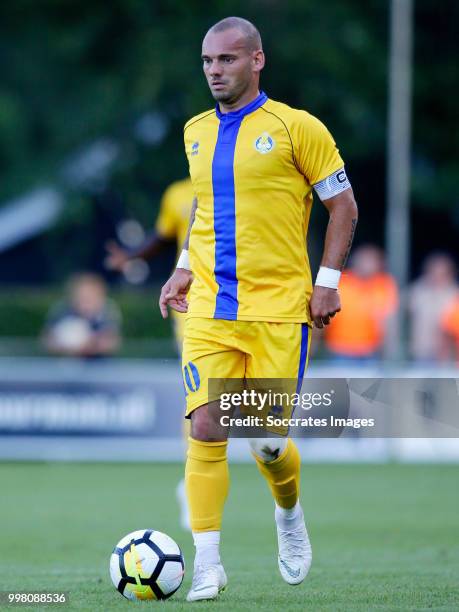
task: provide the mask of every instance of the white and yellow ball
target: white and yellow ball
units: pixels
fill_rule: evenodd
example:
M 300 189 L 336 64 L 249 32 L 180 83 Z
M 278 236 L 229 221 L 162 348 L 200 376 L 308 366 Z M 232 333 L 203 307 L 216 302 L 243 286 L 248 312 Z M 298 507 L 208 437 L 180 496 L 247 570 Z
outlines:
M 167 535 L 161 532 L 152 530 L 138 530 L 127 535 L 118 542 L 111 556 L 110 563 L 110 575 L 115 588 L 125 597 L 132 600 L 167 599 L 177 591 L 183 581 L 184 571 L 184 561 L 182 553 L 176 542 Z

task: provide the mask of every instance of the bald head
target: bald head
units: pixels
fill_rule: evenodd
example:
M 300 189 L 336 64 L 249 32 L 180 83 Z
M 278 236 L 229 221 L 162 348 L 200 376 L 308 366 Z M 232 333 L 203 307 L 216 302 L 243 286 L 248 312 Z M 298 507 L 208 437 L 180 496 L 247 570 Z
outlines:
M 259 90 L 259 78 L 265 62 L 261 42 L 260 34 L 253 24 L 244 19 L 236 17 L 229 17 L 217 23 L 206 33 L 202 45 L 202 56 L 204 72 L 214 99 L 219 102 L 221 110 L 226 111 L 235 110 L 247 104 L 257 97 Z
M 213 25 L 209 30 L 207 34 L 213 34 L 226 31 L 226 30 L 235 29 L 241 33 L 245 43 L 246 48 L 250 51 L 262 50 L 262 43 L 260 34 L 257 28 L 248 20 L 238 17 L 227 17 Z

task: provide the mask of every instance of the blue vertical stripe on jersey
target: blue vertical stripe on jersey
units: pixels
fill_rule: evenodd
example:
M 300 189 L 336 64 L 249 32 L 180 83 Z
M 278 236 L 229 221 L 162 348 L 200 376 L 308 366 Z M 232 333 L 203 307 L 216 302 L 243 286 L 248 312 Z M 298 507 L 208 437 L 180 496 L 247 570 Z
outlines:
M 298 374 L 297 393 L 300 393 L 304 375 L 307 358 L 308 349 L 308 345 L 309 327 L 307 323 L 303 323 L 301 331 L 301 339 L 300 358 L 299 363 Z
M 243 117 L 231 118 L 224 117 L 220 121 L 217 141 L 212 164 L 212 175 L 214 206 L 215 256 L 215 278 L 219 287 L 216 298 L 214 318 L 232 320 L 237 319 L 238 303 L 238 281 L 236 271 L 236 225 L 235 212 L 234 161 L 234 154 L 237 136 Z
M 216 298 L 214 317 L 218 319 L 233 320 L 237 319 L 238 307 L 238 282 L 236 266 L 237 257 L 236 250 L 236 220 L 235 207 L 234 160 L 235 148 L 238 134 L 241 123 L 245 116 L 254 111 L 267 101 L 267 96 L 262 91 L 258 97 L 249 104 L 239 110 L 225 114 L 221 113 L 217 104 L 216 114 L 220 121 L 219 130 L 212 163 L 212 179 L 214 206 L 215 262 L 214 272 L 216 281 L 219 287 Z

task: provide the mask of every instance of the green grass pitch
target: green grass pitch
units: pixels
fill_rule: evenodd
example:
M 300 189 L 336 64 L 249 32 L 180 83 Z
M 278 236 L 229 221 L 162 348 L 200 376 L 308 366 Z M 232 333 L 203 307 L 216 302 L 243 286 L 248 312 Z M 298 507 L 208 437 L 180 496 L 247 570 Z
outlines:
M 34 606 L 19 607 L 26 610 L 51 609 L 102 611 L 106 612 L 155 607 L 162 610 L 289 611 L 447 610 L 459 610 L 459 467 L 450 465 L 304 465 L 302 476 L 302 501 L 313 546 L 313 564 L 307 580 L 301 586 L 291 587 L 283 582 L 277 570 L 273 505 L 265 485 L 253 465 L 231 465 L 231 490 L 225 513 L 222 540 L 222 553 L 229 580 L 228 588 L 216 603 L 186 604 L 185 598 L 191 578 L 193 551 L 190 535 L 178 528 L 178 513 L 175 501 L 175 486 L 182 472 L 180 464 L 96 464 L 0 464 L 1 499 L 0 504 L 0 570 L 2 591 L 67 591 L 71 600 L 68 605 L 47 607 Z M 130 602 L 122 598 L 111 585 L 108 572 L 109 555 L 116 542 L 128 532 L 141 528 L 152 528 L 165 531 L 177 540 L 184 552 L 187 567 L 184 584 L 171 600 L 164 602 Z

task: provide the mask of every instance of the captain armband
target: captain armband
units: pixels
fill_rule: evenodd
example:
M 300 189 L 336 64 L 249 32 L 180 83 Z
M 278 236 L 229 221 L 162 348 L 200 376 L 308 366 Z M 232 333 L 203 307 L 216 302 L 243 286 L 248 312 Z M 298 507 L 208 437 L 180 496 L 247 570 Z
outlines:
M 319 182 L 313 185 L 315 191 L 321 201 L 326 200 L 339 194 L 351 187 L 351 185 L 347 177 L 344 167 L 343 167 Z

